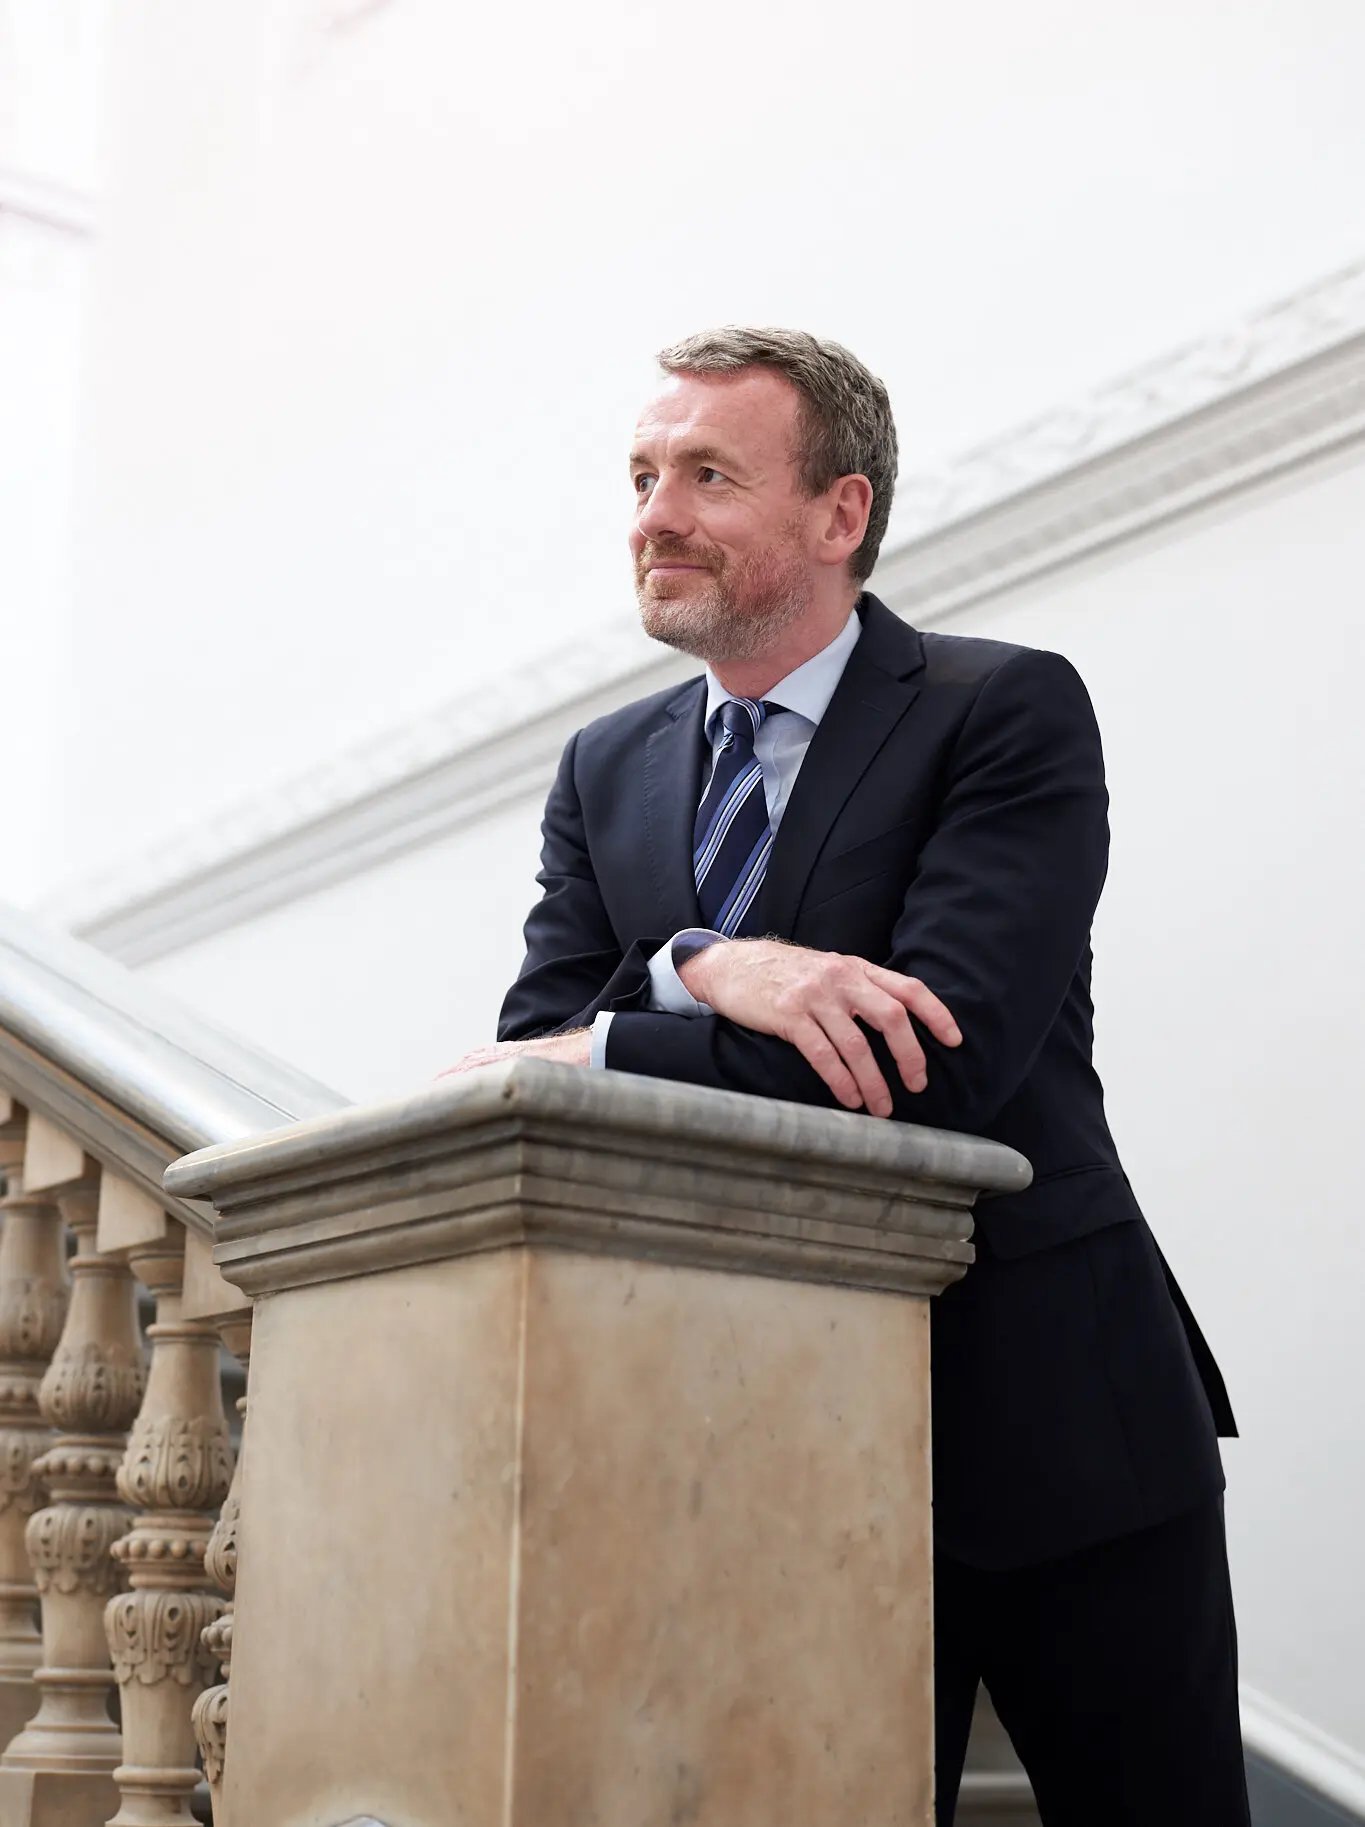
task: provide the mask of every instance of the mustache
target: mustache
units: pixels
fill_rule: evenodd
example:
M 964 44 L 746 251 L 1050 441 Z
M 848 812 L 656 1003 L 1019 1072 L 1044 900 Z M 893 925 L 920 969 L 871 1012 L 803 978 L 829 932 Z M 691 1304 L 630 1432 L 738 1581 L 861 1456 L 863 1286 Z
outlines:
M 652 548 L 642 552 L 636 569 L 642 574 L 655 564 L 682 564 L 695 565 L 708 569 L 714 569 L 714 559 L 712 554 L 697 553 L 684 549 Z

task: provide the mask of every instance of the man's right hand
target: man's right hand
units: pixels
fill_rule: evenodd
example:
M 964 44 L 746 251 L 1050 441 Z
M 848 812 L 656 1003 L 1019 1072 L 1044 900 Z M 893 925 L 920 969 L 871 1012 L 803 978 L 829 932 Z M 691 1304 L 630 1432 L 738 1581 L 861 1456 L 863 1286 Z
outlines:
M 866 1038 L 855 1022 L 855 1016 L 882 1033 L 897 1063 L 902 1081 L 913 1094 L 927 1085 L 926 1058 L 909 1020 L 912 1014 L 944 1045 L 957 1046 L 963 1038 L 948 1008 L 921 981 L 854 956 L 797 947 L 775 940 L 719 940 L 686 962 L 677 974 L 689 992 L 724 1017 L 756 1031 L 777 1036 L 796 1046 L 843 1106 L 879 1116 L 891 1115 L 892 1097 Z

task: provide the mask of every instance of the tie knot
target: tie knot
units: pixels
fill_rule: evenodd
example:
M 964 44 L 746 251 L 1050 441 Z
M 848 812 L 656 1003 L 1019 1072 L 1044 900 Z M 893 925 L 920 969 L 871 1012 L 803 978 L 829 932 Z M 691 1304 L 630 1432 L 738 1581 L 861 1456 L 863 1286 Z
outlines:
M 756 701 L 744 699 L 731 699 L 720 705 L 718 716 L 726 735 L 721 747 L 728 748 L 734 742 L 752 745 L 758 730 L 769 715 L 779 711 L 782 707 L 769 701 Z

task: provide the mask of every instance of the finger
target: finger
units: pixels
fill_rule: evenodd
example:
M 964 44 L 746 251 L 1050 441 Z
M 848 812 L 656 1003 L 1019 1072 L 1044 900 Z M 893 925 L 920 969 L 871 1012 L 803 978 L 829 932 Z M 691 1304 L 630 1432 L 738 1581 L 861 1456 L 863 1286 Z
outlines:
M 814 1019 L 807 1016 L 794 1025 L 789 1038 L 819 1075 L 842 1105 L 849 1109 L 861 1109 L 862 1100 L 857 1083 L 829 1038 Z
M 960 1044 L 962 1037 L 959 1027 L 947 1006 L 921 980 L 869 962 L 865 967 L 868 978 L 881 989 L 894 996 L 918 1019 L 922 1021 L 939 1041 L 952 1047 Z
M 905 1006 L 895 998 L 869 986 L 851 1002 L 851 1011 L 882 1033 L 897 1063 L 902 1081 L 910 1091 L 918 1093 L 927 1086 L 927 1072 L 925 1056 L 912 1027 Z
M 856 1081 L 862 1101 L 870 1114 L 884 1117 L 890 1115 L 892 1107 L 891 1095 L 866 1038 L 842 1008 L 832 1005 L 815 1011 L 818 1020 Z

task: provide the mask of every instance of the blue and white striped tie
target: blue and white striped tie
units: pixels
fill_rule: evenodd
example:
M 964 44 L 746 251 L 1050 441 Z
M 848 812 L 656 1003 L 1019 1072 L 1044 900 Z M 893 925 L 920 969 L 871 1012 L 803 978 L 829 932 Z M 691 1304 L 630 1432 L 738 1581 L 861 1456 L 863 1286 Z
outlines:
M 781 705 L 741 699 L 724 702 L 718 713 L 724 732 L 710 781 L 699 808 L 694 829 L 694 865 L 700 909 L 704 925 L 729 937 L 740 933 L 763 883 L 773 842 L 759 762 L 754 753 L 754 737 L 769 713 L 781 713 Z

